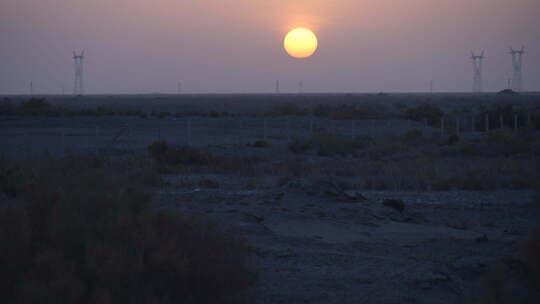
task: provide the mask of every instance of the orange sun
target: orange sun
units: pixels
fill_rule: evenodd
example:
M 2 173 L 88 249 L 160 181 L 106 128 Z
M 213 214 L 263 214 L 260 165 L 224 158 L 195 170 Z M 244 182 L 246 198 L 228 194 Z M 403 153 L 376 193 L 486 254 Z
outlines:
M 288 33 L 284 39 L 284 47 L 286 51 L 291 57 L 298 58 L 308 58 L 314 54 L 318 47 L 318 41 L 316 36 L 311 30 L 304 28 L 296 28 Z

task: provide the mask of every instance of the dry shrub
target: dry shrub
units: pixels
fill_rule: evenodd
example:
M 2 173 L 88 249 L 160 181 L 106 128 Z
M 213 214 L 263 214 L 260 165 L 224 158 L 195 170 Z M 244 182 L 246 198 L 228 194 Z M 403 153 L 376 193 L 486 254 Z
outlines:
M 287 102 L 289 103 L 284 103 L 273 106 L 268 112 L 267 115 L 274 116 L 308 116 L 311 112 L 307 109 L 303 108 L 296 104 L 291 102 Z
M 149 207 L 150 197 L 144 179 L 135 177 L 145 168 L 132 168 L 137 162 L 114 161 L 90 157 L 73 157 L 60 160 L 48 159 L 20 165 L 21 177 L 16 203 L 0 206 L 0 298 L 6 303 L 231 303 L 241 301 L 244 290 L 253 283 L 253 276 L 246 265 L 247 246 L 244 240 L 232 234 L 224 232 L 215 224 L 175 214 L 153 213 Z
M 220 183 L 217 181 L 213 179 L 207 178 L 203 178 L 198 183 L 200 187 L 205 188 L 212 189 L 216 189 L 220 188 Z
M 211 153 L 205 152 L 199 149 L 187 146 L 183 146 L 176 148 L 170 148 L 166 141 L 157 141 L 149 145 L 148 149 L 153 159 L 159 162 L 168 164 L 173 165 L 208 165 L 212 161 L 213 157 Z
M 154 142 L 148 146 L 148 150 L 151 155 L 151 157 L 157 161 L 164 161 L 166 158 L 166 153 L 168 152 L 169 148 L 169 147 L 166 141 L 156 141 Z
M 537 177 L 537 173 L 528 160 L 522 159 L 500 158 L 491 159 L 473 158 L 466 159 L 456 158 L 448 158 L 436 159 L 426 158 L 424 159 L 409 159 L 370 161 L 341 160 L 335 159 L 312 164 L 309 172 L 326 171 L 333 175 L 357 178 L 359 188 L 382 190 L 415 191 L 443 191 L 455 189 L 464 190 L 481 190 L 485 191 L 505 189 L 531 189 Z
M 537 278 L 540 283 L 540 225 L 538 225 L 524 245 L 524 257 L 527 265 Z
M 330 105 L 326 105 L 320 104 L 313 111 L 315 116 L 322 117 L 326 117 L 330 119 L 337 120 L 356 120 L 377 119 L 383 117 L 387 117 L 392 116 L 383 105 L 379 104 L 347 105 L 349 104 Z
M 455 145 L 459 143 L 461 139 L 458 135 L 453 134 L 448 137 L 447 144 L 451 146 L 451 145 Z
M 365 155 L 372 160 L 379 160 L 396 155 L 397 154 L 406 152 L 410 149 L 408 145 L 404 145 L 403 141 L 397 139 L 391 138 L 386 138 L 378 141 L 371 147 L 365 151 Z
M 183 146 L 175 149 L 170 149 L 166 152 L 165 161 L 170 164 L 175 165 L 181 164 L 188 165 L 207 165 L 214 159 L 211 153 L 200 150 L 199 149 L 187 146 Z
M 258 176 L 268 174 L 272 174 L 271 168 L 269 168 L 268 164 L 265 164 L 264 160 L 256 156 L 215 156 L 212 160 L 208 165 L 208 171 L 211 172 L 226 174 L 235 174 L 250 176 Z
M 444 113 L 439 107 L 428 104 L 423 104 L 421 105 L 407 109 L 403 115 L 405 118 L 417 121 L 427 121 L 429 125 L 437 125 L 442 117 L 444 116 Z
M 363 136 L 352 138 L 336 132 L 320 131 L 314 134 L 308 139 L 304 139 L 296 138 L 291 141 L 288 146 L 290 151 L 297 153 L 305 153 L 311 150 L 315 150 L 318 155 L 326 157 L 337 156 L 355 155 L 357 150 L 365 148 L 372 145 L 373 141 L 370 137 Z
M 297 138 L 293 138 L 293 139 L 288 145 L 289 150 L 294 153 L 305 153 L 313 148 L 311 141 L 305 139 Z
M 524 153 L 529 152 L 532 150 L 535 139 L 534 135 L 532 135 L 525 133 L 518 133 L 502 130 L 490 132 L 486 142 L 490 145 L 490 149 L 498 151 L 501 154 L 510 155 Z
M 537 182 L 535 199 L 534 206 L 536 210 L 537 221 L 535 230 L 531 234 L 529 238 L 525 242 L 523 247 L 524 251 L 523 252 L 526 264 L 532 271 L 535 275 L 538 283 L 538 287 L 540 288 L 540 182 Z M 540 164 L 537 164 L 537 167 L 540 167 Z
M 271 147 L 271 143 L 267 141 L 263 140 L 257 140 L 253 145 L 253 147 L 260 148 L 267 148 Z
M 423 137 L 423 132 L 417 129 L 412 129 L 408 131 L 401 136 L 402 141 L 409 143 L 416 143 L 420 141 Z
M 9 100 L 5 100 L 0 103 L 0 115 L 19 115 L 42 116 L 54 116 L 67 115 L 72 113 L 65 107 L 52 105 L 47 102 L 45 98 L 39 98 L 33 97 L 18 104 L 12 104 Z

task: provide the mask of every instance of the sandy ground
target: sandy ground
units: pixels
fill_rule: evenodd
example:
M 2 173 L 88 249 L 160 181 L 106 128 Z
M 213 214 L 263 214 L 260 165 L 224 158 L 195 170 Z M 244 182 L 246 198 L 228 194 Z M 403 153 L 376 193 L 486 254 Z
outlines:
M 215 176 L 222 184 L 220 189 L 181 188 L 170 186 L 162 189 L 156 196 L 157 208 L 199 215 L 222 222 L 224 226 L 245 234 L 252 244 L 252 263 L 260 272 L 260 281 L 252 296 L 254 303 L 479 303 L 474 299 L 491 290 L 482 287 L 481 282 L 493 266 L 502 263 L 508 276 L 520 278 L 519 246 L 534 226 L 530 203 L 533 193 L 525 191 L 473 192 L 464 191 L 415 193 L 411 192 L 367 191 L 361 192 L 368 200 L 355 202 L 339 200 L 328 196 L 310 196 L 298 190 L 277 186 L 270 180 L 259 180 L 255 189 L 245 189 L 252 181 Z M 385 199 L 402 199 L 406 206 L 403 213 L 382 204 Z M 174 185 L 179 176 L 168 176 L 169 181 Z
M 197 117 L 154 119 L 111 116 L 109 117 L 79 117 L 65 118 L 35 117 L 0 117 L 0 147 L 3 152 L 16 156 L 38 152 L 47 151 L 55 155 L 61 155 L 66 152 L 111 154 L 118 153 L 145 153 L 152 142 L 163 139 L 172 145 L 190 145 L 198 147 L 219 146 L 244 146 L 264 138 L 284 147 L 293 137 L 307 137 L 311 134 L 310 130 L 322 129 L 347 135 L 365 135 L 374 137 L 402 134 L 412 129 L 422 130 L 425 135 L 439 134 L 440 130 L 425 126 L 421 123 L 403 120 L 334 121 L 326 119 L 291 118 L 265 118 L 209 118 Z

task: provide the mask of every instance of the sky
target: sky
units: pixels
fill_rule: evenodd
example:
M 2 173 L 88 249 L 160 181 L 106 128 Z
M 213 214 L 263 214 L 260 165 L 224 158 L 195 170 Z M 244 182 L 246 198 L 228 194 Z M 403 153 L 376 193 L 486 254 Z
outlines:
M 505 88 L 512 71 L 509 47 L 526 47 L 523 70 L 523 85 L 525 90 L 540 92 L 540 0 L 151 0 L 0 0 L 0 94 L 27 94 L 32 81 L 35 94 L 56 94 L 73 92 L 74 72 L 72 52 L 85 49 L 84 83 L 87 94 L 146 93 L 175 93 L 180 80 L 184 93 L 265 93 L 274 91 L 275 81 L 279 79 L 282 92 L 298 92 L 298 82 L 303 81 L 304 92 L 427 92 L 431 80 L 435 92 L 471 92 L 473 78 L 471 52 L 485 50 L 483 82 L 485 91 L 497 91 Z M 282 41 L 287 32 L 296 27 L 305 27 L 314 31 L 319 38 L 319 50 L 309 59 L 293 59 L 283 49 Z

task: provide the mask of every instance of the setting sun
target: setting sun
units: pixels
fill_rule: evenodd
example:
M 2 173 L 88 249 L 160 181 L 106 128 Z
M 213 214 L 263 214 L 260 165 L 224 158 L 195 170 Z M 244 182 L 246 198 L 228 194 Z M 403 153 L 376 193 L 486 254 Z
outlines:
M 316 36 L 311 30 L 304 28 L 296 28 L 287 34 L 284 40 L 284 47 L 289 55 L 295 58 L 307 58 L 313 55 L 317 49 L 318 45 L 318 41 Z

